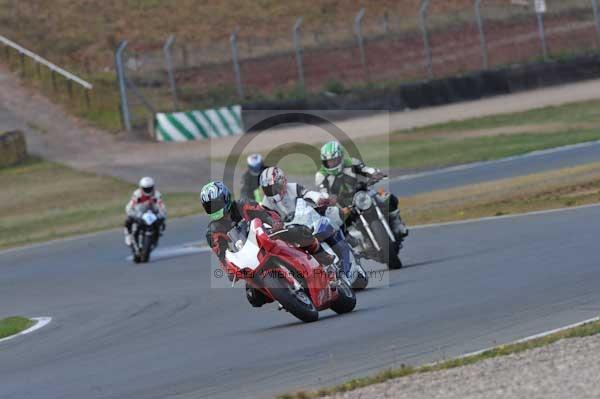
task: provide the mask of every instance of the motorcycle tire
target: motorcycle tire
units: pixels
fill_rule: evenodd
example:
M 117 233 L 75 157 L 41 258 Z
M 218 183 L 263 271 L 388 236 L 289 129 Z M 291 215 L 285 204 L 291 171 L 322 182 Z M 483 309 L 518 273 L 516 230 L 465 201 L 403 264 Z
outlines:
M 349 313 L 349 312 L 353 311 L 356 305 L 356 297 L 353 290 L 348 285 L 345 281 L 339 279 L 340 286 L 337 288 L 338 292 L 338 298 L 332 303 L 331 308 L 333 311 L 339 314 Z
M 308 294 L 302 290 L 302 291 L 295 292 L 285 279 L 276 277 L 277 273 L 268 273 L 264 278 L 264 286 L 268 289 L 271 294 L 283 307 L 286 310 L 302 321 L 305 322 L 313 322 L 318 320 L 319 314 Z
M 149 262 L 151 249 L 152 241 L 152 237 L 148 235 L 144 235 L 143 239 L 142 240 L 142 247 L 140 257 L 140 261 L 141 263 L 145 263 Z
M 399 269 L 404 267 L 398 254 L 399 250 L 398 244 L 391 241 L 383 224 L 378 220 L 371 222 L 370 226 L 375 238 L 378 242 L 381 248 L 380 253 L 381 261 L 386 264 L 387 264 L 389 269 Z

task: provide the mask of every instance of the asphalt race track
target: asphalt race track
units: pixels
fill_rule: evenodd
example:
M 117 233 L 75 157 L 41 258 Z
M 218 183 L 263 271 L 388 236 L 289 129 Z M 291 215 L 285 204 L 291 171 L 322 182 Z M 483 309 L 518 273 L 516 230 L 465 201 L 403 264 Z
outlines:
M 409 196 L 436 190 L 448 189 L 462 186 L 531 174 L 545 172 L 558 169 L 578 166 L 591 163 L 600 162 L 600 142 L 585 143 L 529 153 L 524 155 L 486 162 L 480 162 L 410 175 L 392 179 L 391 186 L 393 192 L 401 196 Z
M 144 266 L 135 266 L 125 260 L 127 255 L 120 232 L 115 231 L 23 249 L 0 253 L 0 313 L 54 317 L 51 324 L 33 334 L 0 343 L 0 398 L 143 398 L 262 397 L 288 390 L 328 385 L 394 365 L 427 362 L 483 348 L 596 316 L 600 307 L 598 249 L 600 206 L 550 213 L 414 229 L 403 255 L 408 268 L 388 274 L 389 287 L 374 288 L 359 294 L 356 312 L 342 317 L 324 311 L 318 323 L 303 324 L 271 305 L 255 310 L 245 301 L 243 290 L 211 288 L 210 253 L 164 258 Z M 163 244 L 165 248 L 203 236 L 205 218 L 173 220 Z

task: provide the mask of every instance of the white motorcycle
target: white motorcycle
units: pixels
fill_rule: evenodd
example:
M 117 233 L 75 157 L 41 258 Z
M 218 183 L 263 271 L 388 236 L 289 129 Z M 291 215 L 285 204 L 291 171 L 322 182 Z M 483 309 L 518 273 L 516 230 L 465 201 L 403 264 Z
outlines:
M 296 208 L 293 220 L 285 225 L 303 225 L 311 228 L 315 235 L 319 232 L 319 230 L 328 224 L 337 225 L 330 220 L 337 218 L 336 214 L 328 212 L 331 208 L 325 211 L 325 216 L 318 213 L 310 203 L 300 197 L 296 203 Z M 361 290 L 367 287 L 369 280 L 366 272 L 354 254 L 352 250 L 350 252 L 350 264 L 351 266 L 348 277 L 348 281 L 351 287 L 355 290 Z M 329 253 L 333 254 L 336 258 L 336 262 L 341 262 L 327 243 L 321 242 L 322 247 Z
M 146 263 L 149 261 L 152 250 L 157 246 L 160 233 L 158 225 L 159 219 L 157 215 L 151 210 L 148 210 L 138 217 L 132 226 L 132 233 L 133 237 L 132 244 L 133 259 L 135 263 Z

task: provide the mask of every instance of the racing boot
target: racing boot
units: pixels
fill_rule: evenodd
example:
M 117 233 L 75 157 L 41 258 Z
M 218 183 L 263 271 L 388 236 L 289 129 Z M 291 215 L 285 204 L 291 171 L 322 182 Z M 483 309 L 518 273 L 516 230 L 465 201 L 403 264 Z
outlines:
M 326 251 L 319 245 L 319 246 L 318 250 L 310 254 L 319 262 L 319 263 L 325 267 L 325 269 L 334 264 L 336 259 L 334 255 L 330 254 Z
M 340 266 L 339 267 L 339 272 L 340 278 L 344 279 L 350 286 L 352 285 L 349 280 L 352 268 L 352 262 L 354 259 L 352 255 L 352 251 L 349 245 L 346 241 L 342 232 L 338 230 L 336 234 L 327 239 L 326 242 L 331 248 L 335 253 L 339 259 Z
M 131 248 L 133 239 L 131 234 L 126 227 L 124 230 L 124 237 L 125 245 Z
M 266 300 L 263 294 L 258 290 L 246 284 L 246 297 L 249 303 L 254 307 L 260 307 L 266 303 Z
M 388 222 L 393 233 L 397 240 L 401 242 L 404 238 L 408 236 L 409 232 L 408 228 L 406 226 L 402 220 L 400 216 L 400 210 L 396 209 L 395 211 L 389 213 Z

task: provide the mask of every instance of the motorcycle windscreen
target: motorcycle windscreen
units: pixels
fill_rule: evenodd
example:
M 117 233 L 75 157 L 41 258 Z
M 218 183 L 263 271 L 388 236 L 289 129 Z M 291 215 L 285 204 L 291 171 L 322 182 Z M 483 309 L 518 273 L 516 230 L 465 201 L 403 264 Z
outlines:
M 226 252 L 226 259 L 241 269 L 248 269 L 255 270 L 260 264 L 258 257 L 260 248 L 257 242 L 256 232 L 255 228 L 251 228 L 243 246 L 239 251 L 235 252 L 228 250 Z

